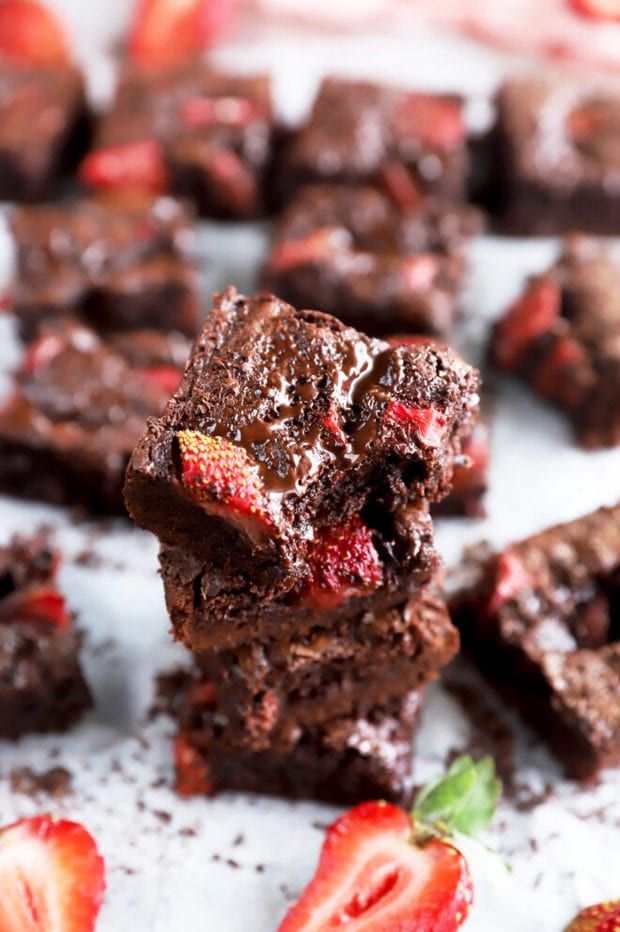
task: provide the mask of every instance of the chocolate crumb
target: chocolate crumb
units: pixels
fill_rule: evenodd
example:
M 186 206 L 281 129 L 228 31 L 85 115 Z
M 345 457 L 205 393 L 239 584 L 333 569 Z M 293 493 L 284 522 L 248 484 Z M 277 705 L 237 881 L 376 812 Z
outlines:
M 55 798 L 59 798 L 66 795 L 71 791 L 72 781 L 72 774 L 63 767 L 57 766 L 40 773 L 35 772 L 29 767 L 16 768 L 10 772 L 10 784 L 12 792 L 33 796 L 44 794 Z
M 549 800 L 554 794 L 553 784 L 547 783 L 541 791 L 536 791 L 531 787 L 525 784 L 517 784 L 515 787 L 515 807 L 519 812 L 526 813 L 531 811 Z
M 153 810 L 153 815 L 164 824 L 168 824 L 172 821 L 172 817 L 170 813 L 166 811 L 160 810 Z
M 244 835 L 242 834 L 238 834 L 233 841 L 232 844 L 233 847 L 236 847 L 244 843 Z
M 228 858 L 226 861 L 227 865 L 234 869 L 239 869 L 241 865 L 236 861 L 232 859 Z
M 313 821 L 311 824 L 313 828 L 317 829 L 318 831 L 325 832 L 330 828 L 329 824 L 318 821 Z
M 266 869 L 265 865 L 263 864 L 257 864 L 255 867 L 255 871 L 258 873 L 264 873 Z

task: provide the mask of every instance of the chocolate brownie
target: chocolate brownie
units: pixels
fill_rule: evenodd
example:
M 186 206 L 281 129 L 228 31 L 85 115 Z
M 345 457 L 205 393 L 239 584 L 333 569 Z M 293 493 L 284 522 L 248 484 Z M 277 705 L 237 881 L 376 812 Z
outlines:
M 12 214 L 11 225 L 17 251 L 17 266 L 14 290 L 14 307 L 23 339 L 32 339 L 46 322 L 70 317 L 104 333 L 137 328 L 156 328 L 194 335 L 198 328 L 197 273 L 193 263 L 194 241 L 189 214 L 183 206 L 168 197 L 151 197 L 133 192 L 51 205 L 20 208 Z
M 240 76 L 216 72 L 200 58 L 192 58 L 177 67 L 160 70 L 127 67 L 121 77 L 111 109 L 100 123 L 94 150 L 82 165 L 82 177 L 88 184 L 105 186 L 142 181 L 145 186 L 169 191 L 192 200 L 202 215 L 238 219 L 255 217 L 264 214 L 274 146 L 278 135 L 272 110 L 270 82 L 266 76 Z
M 207 562 L 178 548 L 163 546 L 159 554 L 167 605 L 176 637 L 193 650 L 230 650 L 254 642 L 258 636 L 263 640 L 309 640 L 315 636 L 317 628 L 328 629 L 342 638 L 363 639 L 362 632 L 392 609 L 398 607 L 430 580 L 438 565 L 438 557 L 433 546 L 432 526 L 427 504 L 421 500 L 417 505 L 391 510 L 380 502 L 366 513 L 329 529 L 323 528 L 309 544 L 301 578 L 292 580 L 268 571 L 254 572 L 251 566 L 233 573 L 223 551 L 221 559 Z
M 497 152 L 494 163 L 498 173 L 497 180 L 501 226 L 507 232 L 518 235 L 559 233 L 575 229 L 616 235 L 620 229 L 620 97 L 612 90 L 596 90 L 586 84 L 567 81 L 564 75 L 560 78 L 537 74 L 508 80 L 498 93 L 496 137 Z
M 305 576 L 308 545 L 321 529 L 345 524 L 376 501 L 399 505 L 424 495 L 430 502 L 448 492 L 455 459 L 477 411 L 478 374 L 449 351 L 423 345 L 392 348 L 316 311 L 299 311 L 271 296 L 245 298 L 230 287 L 216 302 L 195 343 L 183 380 L 160 418 L 151 419 L 132 456 L 127 475 L 126 502 L 135 523 L 155 533 L 164 542 L 212 563 L 225 558 L 231 572 L 250 572 L 268 565 L 292 580 Z
M 75 722 L 93 703 L 79 665 L 80 638 L 74 629 L 72 619 L 57 588 L 56 571 L 59 557 L 42 536 L 30 538 L 15 537 L 7 544 L 0 547 L 0 737 L 14 739 L 29 732 L 63 731 Z
M 600 769 L 620 763 L 620 504 L 612 508 L 603 508 L 577 520 L 545 530 L 484 561 L 477 567 L 478 580 L 455 595 L 453 609 L 466 647 L 473 652 L 485 673 L 545 738 L 571 774 L 579 778 L 592 778 Z
M 306 186 L 299 191 L 276 226 L 270 254 L 263 270 L 262 287 L 299 307 L 318 307 L 326 309 L 345 322 L 376 335 L 405 330 L 436 334 L 446 334 L 453 325 L 458 310 L 458 294 L 465 269 L 466 242 L 481 229 L 480 214 L 470 206 L 449 203 L 433 198 L 421 198 L 417 205 L 400 208 L 388 196 L 373 188 L 323 184 Z
M 488 466 L 490 450 L 490 427 L 487 417 L 480 416 L 470 435 L 462 443 L 462 461 L 455 464 L 452 489 L 446 498 L 434 505 L 433 514 L 437 516 L 460 516 L 474 518 L 486 517 L 486 512 L 483 500 L 488 487 Z
M 11 392 L 0 408 L 0 490 L 5 493 L 46 500 L 58 504 L 77 504 L 93 512 L 124 513 L 122 489 L 125 468 L 131 451 L 144 426 L 147 417 L 160 412 L 179 379 L 181 370 L 173 361 L 179 354 L 178 340 L 161 333 L 123 335 L 122 350 L 106 343 L 92 331 L 83 327 L 69 326 L 57 331 L 48 332 L 30 346 L 23 358 Z M 143 361 L 140 367 L 133 361 L 139 358 Z
M 330 718 L 302 731 L 292 731 L 288 743 L 255 751 L 246 741 L 244 731 L 231 733 L 226 717 L 220 714 L 211 685 L 206 679 L 189 682 L 179 713 L 179 730 L 175 745 L 175 760 L 177 772 L 177 790 L 181 795 L 212 794 L 224 790 L 236 790 L 297 798 L 312 798 L 335 803 L 352 804 L 368 798 L 382 798 L 405 804 L 409 803 L 412 791 L 412 744 L 422 694 L 415 692 L 358 716 Z
M 563 254 L 546 272 L 530 279 L 522 296 L 515 301 L 494 328 L 491 351 L 494 362 L 503 369 L 518 374 L 541 396 L 562 408 L 569 416 L 579 443 L 588 449 L 620 445 L 620 268 L 597 240 L 574 236 L 566 242 Z
M 29 66 L 0 59 L 0 200 L 21 201 L 41 201 L 51 194 L 59 177 L 73 167 L 87 147 L 90 122 L 86 104 L 84 83 L 80 72 L 70 65 L 49 67 Z
M 420 193 L 438 194 L 451 199 L 463 199 L 468 168 L 465 125 L 462 110 L 462 100 L 457 96 L 414 92 L 370 82 L 328 78 L 322 82 L 308 121 L 294 137 L 284 156 L 281 172 L 281 184 L 288 197 L 300 184 L 319 181 L 339 182 L 354 185 L 369 183 L 387 190 L 404 206 L 417 203 Z
M 288 743 L 291 734 L 320 724 L 328 714 L 330 718 L 363 714 L 372 708 L 427 685 L 452 658 L 458 649 L 458 635 L 450 621 L 445 603 L 436 593 L 426 590 L 404 605 L 399 605 L 379 617 L 358 617 L 347 629 L 335 630 L 318 618 L 316 628 L 303 638 L 282 637 L 274 641 L 263 639 L 242 645 L 234 651 L 203 654 L 199 659 L 201 669 L 214 688 L 220 713 L 228 720 L 230 729 L 247 731 L 247 742 L 255 751 Z M 257 612 L 257 629 L 262 625 Z

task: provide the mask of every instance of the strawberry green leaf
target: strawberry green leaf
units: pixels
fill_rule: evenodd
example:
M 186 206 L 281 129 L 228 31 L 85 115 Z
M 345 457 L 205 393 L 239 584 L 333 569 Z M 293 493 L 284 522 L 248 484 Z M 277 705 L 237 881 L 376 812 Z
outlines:
M 440 826 L 446 833 L 457 832 L 474 837 L 486 829 L 491 822 L 501 791 L 501 781 L 496 777 L 494 761 L 488 756 L 476 761 L 467 755 L 457 758 L 445 776 L 432 781 L 420 791 L 414 803 L 413 816 L 416 822 L 433 828 Z

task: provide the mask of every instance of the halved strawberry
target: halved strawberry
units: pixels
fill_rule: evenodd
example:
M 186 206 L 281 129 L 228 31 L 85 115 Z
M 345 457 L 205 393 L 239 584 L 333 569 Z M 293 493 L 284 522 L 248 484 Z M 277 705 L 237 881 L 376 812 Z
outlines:
M 384 166 L 380 174 L 380 183 L 390 198 L 397 207 L 404 209 L 412 209 L 420 206 L 423 201 L 423 197 L 414 180 L 411 173 L 402 162 L 390 162 Z
M 304 237 L 283 242 L 274 250 L 269 259 L 269 267 L 278 272 L 282 272 L 298 266 L 308 264 L 323 263 L 333 255 L 341 246 L 341 231 L 330 227 L 320 227 Z
M 347 440 L 347 436 L 342 426 L 337 405 L 332 399 L 327 413 L 322 419 L 322 424 L 330 433 L 332 442 L 340 446 L 346 445 Z
M 620 927 L 620 900 L 611 900 L 584 908 L 566 928 L 564 932 L 617 932 Z
M 168 175 L 165 163 L 163 147 L 159 141 L 149 138 L 98 149 L 87 155 L 81 164 L 79 171 L 80 179 L 88 186 L 108 189 L 129 188 L 157 192 L 165 190 L 168 186 Z
M 517 367 L 525 351 L 537 338 L 548 331 L 561 314 L 561 290 L 558 284 L 546 278 L 541 278 L 530 284 L 525 293 L 512 304 L 503 318 L 495 325 L 493 340 L 493 354 L 495 362 L 501 367 L 511 371 Z
M 511 550 L 506 550 L 499 554 L 496 561 L 494 587 L 487 603 L 486 610 L 488 614 L 494 614 L 507 602 L 515 597 L 521 590 L 531 588 L 532 583 L 531 576 L 517 554 Z
M 0 5 L 0 55 L 29 64 L 42 65 L 56 65 L 68 63 L 70 59 L 69 50 L 62 27 L 50 9 L 35 0 L 1 0 Z
M 44 815 L 18 821 L 0 830 L 0 932 L 93 932 L 105 891 L 105 875 L 104 862 L 98 852 L 95 840 L 81 824 Z
M 207 795 L 213 792 L 213 785 L 210 779 L 208 766 L 203 757 L 192 745 L 184 735 L 180 734 L 175 738 L 174 749 L 174 758 L 176 773 L 175 789 L 178 794 L 185 797 L 196 795 Z
M 465 858 L 453 847 L 442 840 L 433 839 L 423 846 L 412 843 L 414 824 L 409 815 L 394 805 L 379 801 L 362 803 L 336 820 L 327 833 L 315 877 L 281 923 L 277 932 L 320 932 L 324 930 L 345 928 L 354 932 L 453 932 L 466 920 L 472 904 L 472 885 Z
M 158 388 L 166 395 L 172 395 L 178 386 L 181 376 L 179 369 L 173 366 L 163 366 L 143 367 L 139 372 L 141 380 L 147 385 L 152 385 Z
M 258 475 L 256 466 L 252 463 L 245 449 L 219 436 L 209 436 L 193 430 L 181 430 L 176 435 L 181 458 L 181 483 L 193 500 L 203 505 L 222 506 L 234 513 L 244 516 L 251 516 L 266 526 L 271 525 L 271 519 L 267 511 L 262 482 Z
M 620 0 L 569 0 L 574 10 L 585 17 L 596 19 L 605 19 L 620 22 Z
M 381 585 L 383 577 L 382 564 L 374 544 L 371 530 L 355 515 L 345 524 L 320 529 L 309 548 L 307 560 L 310 577 L 302 595 L 305 600 L 311 600 L 325 608 L 339 604 L 343 600 L 376 588 Z
M 395 128 L 397 135 L 414 137 L 420 140 L 423 144 L 439 150 L 449 150 L 460 144 L 465 138 L 465 125 L 459 103 L 436 95 L 423 93 L 413 93 L 408 95 L 397 111 L 395 117 Z
M 432 407 L 424 408 L 407 405 L 393 399 L 388 402 L 385 412 L 385 420 L 393 422 L 415 430 L 421 443 L 426 446 L 431 447 L 439 446 L 445 436 L 446 418 L 444 413 Z
M 533 374 L 532 383 L 537 393 L 544 397 L 552 398 L 557 397 L 565 407 L 576 407 L 582 399 L 584 388 L 580 380 L 573 377 L 574 367 L 582 367 L 587 361 L 587 354 L 584 346 L 569 336 L 562 336 L 557 339 L 551 351 L 545 356 L 544 361 L 538 370 Z
M 45 622 L 56 626 L 62 630 L 68 630 L 71 626 L 71 617 L 65 606 L 65 599 L 58 591 L 52 588 L 42 586 L 37 588 L 20 591 L 15 591 L 0 601 L 0 622 L 8 623 L 21 622 Z
M 141 0 L 128 39 L 128 51 L 131 58 L 142 65 L 156 67 L 171 65 L 182 61 L 189 54 L 199 51 L 219 37 L 228 27 L 232 21 L 234 10 L 234 0 Z

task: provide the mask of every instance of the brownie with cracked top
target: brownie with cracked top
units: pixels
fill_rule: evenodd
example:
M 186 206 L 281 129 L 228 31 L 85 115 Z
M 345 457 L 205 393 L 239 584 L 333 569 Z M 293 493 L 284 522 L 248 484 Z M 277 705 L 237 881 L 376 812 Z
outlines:
M 408 330 L 422 333 L 445 334 L 451 329 L 457 315 L 459 292 L 466 266 L 466 248 L 468 240 L 481 229 L 481 217 L 473 207 L 420 196 L 418 203 L 401 205 L 391 197 L 371 187 L 317 184 L 304 187 L 295 196 L 278 222 L 262 276 L 263 288 L 299 307 L 323 308 L 342 320 L 369 333 L 382 334 Z
M 311 182 L 334 182 L 356 185 L 369 183 L 388 191 L 404 204 L 417 202 L 421 193 L 438 194 L 450 199 L 463 199 L 468 165 L 465 124 L 461 97 L 409 91 L 400 88 L 364 81 L 327 78 L 321 84 L 308 120 L 294 137 L 283 157 L 280 184 L 288 197 L 299 185 Z
M 88 145 L 90 122 L 86 101 L 83 77 L 77 68 L 70 65 L 32 66 L 0 59 L 0 200 L 33 202 L 43 200 L 52 194 L 59 179 L 74 167 Z
M 459 625 L 465 647 L 473 653 L 485 674 L 543 736 L 571 774 L 582 779 L 592 778 L 603 768 L 620 764 L 620 505 L 600 509 L 574 521 L 547 529 L 483 561 L 476 568 L 473 580 L 454 595 L 452 602 L 453 616 Z
M 503 230 L 516 235 L 547 235 L 576 229 L 615 235 L 620 231 L 620 98 L 612 91 L 567 81 L 564 76 L 538 75 L 509 79 L 499 91 L 497 103 L 496 156 L 494 162 L 497 172 L 495 196 Z
M 272 109 L 270 79 L 265 75 L 248 76 L 219 73 L 198 57 L 159 71 L 127 66 L 121 76 L 111 108 L 101 121 L 93 150 L 81 165 L 82 180 L 94 187 L 113 187 L 136 183 L 148 188 L 170 192 L 192 201 L 201 215 L 240 219 L 261 216 L 267 208 L 273 157 L 279 135 Z
M 620 445 L 620 266 L 596 239 L 574 236 L 566 240 L 562 255 L 545 273 L 530 278 L 524 292 L 510 307 L 494 328 L 491 347 L 492 358 L 498 366 L 523 378 L 537 394 L 559 406 L 569 417 L 579 444 L 590 449 Z
M 79 664 L 80 637 L 73 628 L 73 620 L 57 587 L 56 574 L 59 556 L 42 535 L 29 538 L 16 536 L 0 548 L 0 737 L 14 739 L 30 732 L 65 731 L 92 705 L 91 698 Z
M 13 296 L 13 304 L 22 338 L 32 340 L 46 323 L 70 318 L 93 327 L 101 333 L 147 328 L 182 332 L 193 336 L 198 328 L 197 272 L 194 263 L 195 244 L 190 215 L 184 206 L 170 198 L 141 195 L 134 192 L 83 199 L 72 202 L 21 208 L 12 213 L 11 226 L 17 253 L 17 265 Z
M 0 489 L 5 493 L 46 500 L 56 504 L 75 504 L 95 513 L 124 513 L 122 490 L 125 469 L 132 449 L 144 428 L 147 417 L 161 412 L 168 397 L 178 383 L 188 348 L 185 338 L 154 331 L 136 331 L 118 336 L 117 343 L 105 341 L 90 329 L 73 325 L 48 331 L 28 347 L 16 374 L 12 391 L 0 406 Z
M 195 343 L 182 382 L 160 418 L 150 419 L 129 464 L 125 493 L 128 509 L 136 524 L 154 532 L 162 542 L 212 563 L 224 558 L 232 572 L 269 567 L 292 584 L 307 574 L 306 557 L 310 543 L 325 529 L 344 524 L 380 500 L 397 507 L 422 496 L 432 502 L 447 493 L 462 439 L 471 429 L 478 405 L 478 374 L 450 351 L 422 345 L 395 347 L 368 337 L 317 311 L 299 311 L 271 296 L 245 298 L 230 287 L 216 302 Z
M 372 709 L 363 714 L 328 718 L 292 736 L 287 744 L 257 750 L 247 743 L 243 733 L 231 733 L 225 716 L 220 714 L 216 697 L 208 680 L 197 678 L 187 684 L 178 712 L 179 729 L 175 743 L 176 789 L 182 795 L 212 794 L 225 790 L 235 790 L 298 798 L 312 798 L 335 803 L 356 803 L 368 798 L 382 798 L 405 804 L 410 802 L 413 786 L 412 763 L 412 745 L 422 694 L 415 692 Z

